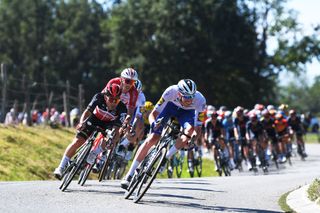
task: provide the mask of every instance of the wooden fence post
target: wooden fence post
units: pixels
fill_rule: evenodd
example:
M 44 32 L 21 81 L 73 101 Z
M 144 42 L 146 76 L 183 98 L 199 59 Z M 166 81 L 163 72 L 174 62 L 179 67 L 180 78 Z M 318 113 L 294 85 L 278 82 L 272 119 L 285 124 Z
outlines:
M 70 127 L 70 104 L 69 100 L 70 94 L 70 83 L 68 79 L 67 81 L 67 93 L 65 98 L 63 98 L 64 102 L 65 102 L 64 106 L 64 110 L 66 114 L 66 127 Z
M 78 103 L 80 114 L 83 112 L 83 104 L 84 100 L 83 95 L 84 95 L 83 86 L 84 85 L 80 84 L 78 86 L 79 89 L 78 94 Z

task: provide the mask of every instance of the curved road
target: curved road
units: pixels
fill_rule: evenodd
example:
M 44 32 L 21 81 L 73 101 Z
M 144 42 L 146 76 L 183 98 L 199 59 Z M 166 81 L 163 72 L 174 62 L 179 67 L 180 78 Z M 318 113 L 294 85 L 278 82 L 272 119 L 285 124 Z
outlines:
M 272 166 L 269 175 L 254 175 L 248 171 L 243 173 L 233 172 L 232 177 L 209 178 L 179 179 L 156 180 L 152 187 L 139 204 L 135 204 L 130 200 L 123 200 L 123 191 L 119 186 L 119 181 L 111 181 L 100 183 L 95 180 L 88 182 L 85 187 L 78 186 L 75 182 L 71 183 L 67 192 L 58 191 L 59 181 L 53 181 L 9 182 L 0 182 L 0 212 L 115 212 L 172 212 L 176 213 L 181 212 L 220 212 L 224 211 L 231 212 L 281 212 L 278 202 L 279 197 L 283 194 L 298 187 L 310 182 L 314 179 L 320 177 L 320 145 L 316 144 L 308 144 L 307 149 L 309 156 L 305 162 L 297 158 L 293 158 L 293 166 L 285 165 L 281 165 L 281 170 L 276 170 Z

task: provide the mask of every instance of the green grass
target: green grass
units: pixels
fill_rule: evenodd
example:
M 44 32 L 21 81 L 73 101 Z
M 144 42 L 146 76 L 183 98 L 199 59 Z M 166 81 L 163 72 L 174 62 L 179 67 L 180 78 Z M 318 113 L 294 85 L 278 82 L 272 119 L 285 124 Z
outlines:
M 308 143 L 320 143 L 320 133 L 318 134 L 312 133 L 308 133 L 305 137 L 304 135 L 304 140 Z
M 310 185 L 307 191 L 309 199 L 312 201 L 317 201 L 318 199 L 318 205 L 320 200 L 320 198 L 319 200 L 320 196 L 320 181 L 319 179 L 315 179 Z
M 49 127 L 24 127 L 26 126 L 10 127 L 0 126 L 0 181 L 44 180 L 52 179 L 52 172 L 59 163 L 65 149 L 72 139 L 74 135 L 74 129 L 52 129 Z
M 207 159 L 203 159 L 202 165 L 203 169 L 202 168 L 202 173 L 201 177 L 209 177 L 218 176 L 218 174 L 219 173 L 215 172 L 214 163 L 212 160 Z M 190 175 L 188 171 L 187 158 L 185 157 L 183 166 L 183 170 L 182 173 L 181 178 L 190 178 Z M 163 173 L 158 175 L 157 178 L 168 178 L 166 169 Z M 175 171 L 174 170 L 173 177 L 173 178 L 177 178 Z M 194 175 L 194 177 L 198 177 L 198 176 L 195 170 Z
M 52 173 L 54 169 L 59 163 L 65 149 L 71 141 L 75 134 L 75 129 L 53 129 L 49 127 L 40 126 L 34 127 L 19 126 L 15 127 L 7 127 L 0 124 L 0 181 L 12 181 L 35 180 L 49 180 L 53 179 Z M 213 161 L 205 159 L 203 161 L 203 168 L 202 177 L 217 176 L 217 174 L 214 170 Z M 182 177 L 184 178 L 191 177 L 187 171 L 187 161 L 185 158 L 184 163 Z M 167 178 L 167 173 L 165 172 L 158 178 Z M 92 176 L 93 180 L 97 177 Z
M 284 212 L 292 213 L 296 212 L 294 211 L 287 205 L 286 201 L 288 194 L 292 191 L 288 192 L 284 194 L 279 198 L 278 203 L 281 208 Z
M 6 127 L 0 124 L 0 181 L 32 180 L 48 180 L 53 179 L 52 172 L 59 163 L 65 149 L 75 135 L 75 129 L 53 129 L 49 127 L 40 126 L 36 127 L 16 126 L 18 127 Z M 214 166 L 213 161 L 207 159 L 203 159 L 203 166 L 202 177 L 210 177 L 219 175 L 214 170 Z M 305 140 L 309 143 L 318 143 L 318 136 L 314 134 L 308 134 Z M 187 161 L 185 158 L 182 175 L 182 178 L 188 178 L 190 176 L 187 170 Z M 165 172 L 158 177 L 160 178 L 167 178 L 167 173 Z

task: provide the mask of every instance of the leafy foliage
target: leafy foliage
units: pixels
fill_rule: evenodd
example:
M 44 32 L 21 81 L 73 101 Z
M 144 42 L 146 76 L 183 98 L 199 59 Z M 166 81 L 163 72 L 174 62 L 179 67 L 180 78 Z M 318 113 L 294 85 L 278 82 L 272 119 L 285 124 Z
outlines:
M 165 88 L 183 78 L 190 78 L 196 81 L 199 90 L 205 95 L 208 103 L 233 107 L 237 105 L 251 107 L 256 103 L 271 103 L 276 101 L 276 79 L 280 72 L 287 71 L 299 74 L 305 69 L 305 64 L 320 55 L 319 28 L 315 28 L 314 34 L 306 36 L 302 34 L 294 12 L 285 8 L 286 0 L 267 0 L 261 1 L 241 0 L 235 1 L 205 0 L 201 1 L 193 0 L 188 1 L 178 0 L 140 0 L 112 1 L 109 7 L 96 1 L 74 0 L 67 1 L 59 0 L 36 0 L 32 1 L 2 0 L 0 4 L 0 61 L 9 64 L 9 86 L 22 90 L 19 80 L 24 74 L 29 81 L 44 82 L 31 88 L 34 93 L 45 91 L 44 99 L 48 99 L 51 89 L 57 94 L 61 93 L 67 79 L 75 88 L 79 83 L 83 84 L 86 92 L 86 101 L 90 100 L 92 95 L 101 89 L 109 79 L 119 74 L 122 69 L 128 66 L 136 68 L 144 85 L 144 89 L 148 99 L 156 101 Z M 271 54 L 267 50 L 267 44 L 270 39 L 275 40 L 278 46 Z M 8 97 L 22 99 L 24 94 L 11 92 Z
M 307 112 L 309 111 L 313 113 L 318 113 L 320 108 L 320 76 L 318 76 L 315 80 L 315 81 L 310 87 L 307 83 L 306 80 L 303 79 L 303 77 L 297 78 L 297 82 L 291 82 L 288 86 L 280 87 L 279 90 L 280 91 L 279 102 L 285 103 L 289 104 L 290 107 L 296 109 L 301 112 Z

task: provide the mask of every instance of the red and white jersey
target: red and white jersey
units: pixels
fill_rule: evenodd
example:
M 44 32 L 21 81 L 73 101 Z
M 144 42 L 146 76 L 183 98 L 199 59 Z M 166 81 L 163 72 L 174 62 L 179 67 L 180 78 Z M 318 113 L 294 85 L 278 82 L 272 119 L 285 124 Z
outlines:
M 126 105 L 128 109 L 135 109 L 138 97 L 138 92 L 137 90 L 133 85 L 130 90 L 128 92 L 124 93 L 121 94 L 120 98 L 122 102 Z M 121 79 L 119 76 L 118 78 L 114 78 L 109 81 L 106 86 L 101 92 L 106 91 L 107 87 L 112 84 L 118 84 L 120 87 L 121 89 Z

